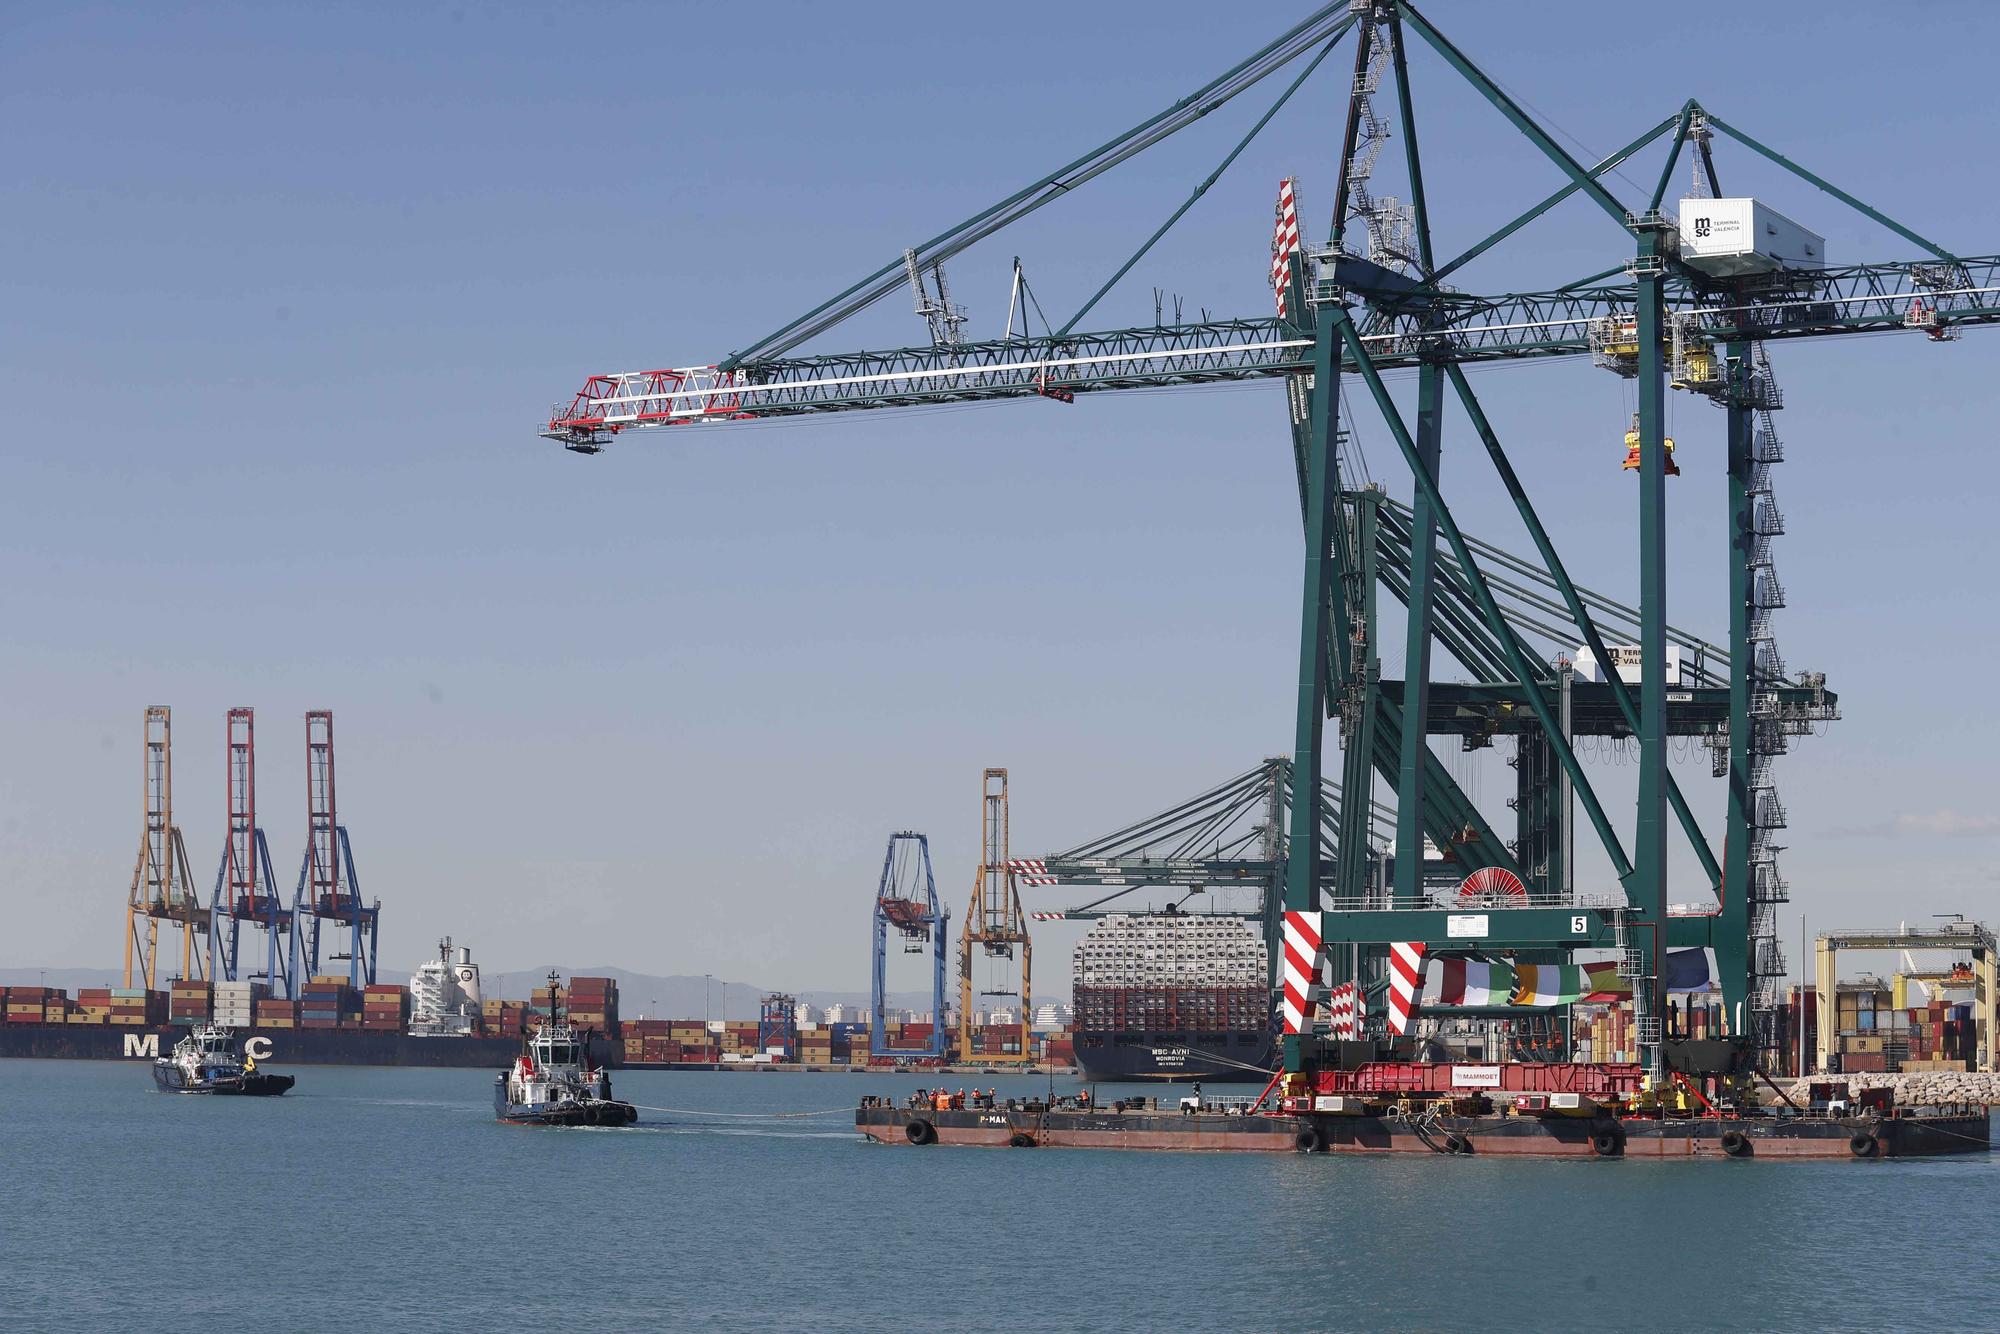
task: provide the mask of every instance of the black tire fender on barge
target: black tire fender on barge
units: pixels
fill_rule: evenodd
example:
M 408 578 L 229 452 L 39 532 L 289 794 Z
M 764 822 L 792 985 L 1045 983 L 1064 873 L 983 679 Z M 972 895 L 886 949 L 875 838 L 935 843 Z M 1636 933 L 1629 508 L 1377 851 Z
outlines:
M 1024 1131 L 1017 1131 L 1009 1139 L 1008 1146 L 1014 1148 L 1033 1148 L 1039 1144 L 1033 1135 Z
M 929 1145 L 936 1142 L 937 1136 L 935 1126 L 928 1120 L 921 1118 L 914 1118 L 905 1124 L 905 1138 L 913 1145 Z
M 1599 1123 L 1594 1126 L 1589 1141 L 1594 1156 L 1607 1158 L 1621 1156 L 1624 1148 L 1625 1136 L 1622 1128 L 1613 1123 Z
M 1307 1154 L 1324 1153 L 1328 1145 L 1323 1130 L 1317 1126 L 1308 1126 L 1298 1131 L 1293 1141 L 1296 1151 Z
M 1451 1132 L 1446 1135 L 1443 1141 L 1444 1152 L 1449 1155 L 1469 1154 L 1474 1150 L 1470 1138 L 1464 1134 L 1457 1132 Z
M 1748 1136 L 1739 1130 L 1731 1129 L 1723 1132 L 1719 1140 L 1719 1146 L 1724 1154 L 1731 1157 L 1739 1157 L 1748 1156 L 1752 1149 L 1752 1144 Z
M 1852 1155 L 1856 1158 L 1864 1159 L 1876 1157 L 1879 1151 L 1879 1142 L 1874 1134 L 1865 1131 L 1854 1134 L 1848 1141 L 1848 1146 Z

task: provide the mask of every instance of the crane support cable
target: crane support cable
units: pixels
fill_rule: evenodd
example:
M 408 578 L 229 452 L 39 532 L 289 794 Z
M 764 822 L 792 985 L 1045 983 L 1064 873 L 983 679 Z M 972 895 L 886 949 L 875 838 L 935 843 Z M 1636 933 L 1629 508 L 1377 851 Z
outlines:
M 1208 191 L 1285 105 L 1335 48 L 1340 38 L 1338 34 L 1326 42 L 1320 51 L 1294 79 L 1249 130 L 1224 157 L 1221 162 L 1057 332 L 1057 336 L 1068 334 L 1097 304 Z
M 1622 227 L 1628 210 L 1541 127 L 1406 0 L 1398 0 L 1397 7 L 1404 20 L 1442 57 L 1547 157 L 1568 176 L 1575 185 Z
M 1960 258 L 1845 191 L 1822 178 L 1712 114 L 1703 110 L 1708 125 L 1728 134 L 1742 144 L 1806 182 L 1827 193 L 1950 264 L 1960 265 Z
M 1432 282 L 1443 282 L 1452 274 L 1478 258 L 1577 192 L 1574 180 L 1555 192 L 1453 260 L 1449 260 L 1432 277 Z M 1674 115 L 1667 118 L 1592 168 L 1588 173 L 1593 180 L 1621 166 L 1634 154 L 1667 132 L 1674 122 Z M 1587 278 L 1575 286 L 1583 286 L 1625 271 L 1621 265 L 1593 278 Z
M 925 268 L 944 260 L 1090 180 L 1217 109 L 1322 42 L 1337 38 L 1355 23 L 1344 0 L 1338 0 L 1317 11 L 1210 83 L 1126 132 L 957 225 L 911 249 L 918 265 Z M 780 355 L 903 286 L 907 278 L 907 260 L 901 255 L 841 293 L 761 339 L 731 354 L 720 366 L 728 371 L 747 360 Z

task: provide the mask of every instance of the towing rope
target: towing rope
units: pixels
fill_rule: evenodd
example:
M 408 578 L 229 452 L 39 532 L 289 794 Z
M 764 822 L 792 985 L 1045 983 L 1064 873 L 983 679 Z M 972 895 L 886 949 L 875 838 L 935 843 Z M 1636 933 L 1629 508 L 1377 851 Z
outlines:
M 738 1119 L 775 1120 L 812 1118 L 854 1112 L 852 1106 L 820 1110 L 793 1112 L 727 1112 L 630 1104 L 637 1110 L 653 1111 L 677 1115 Z

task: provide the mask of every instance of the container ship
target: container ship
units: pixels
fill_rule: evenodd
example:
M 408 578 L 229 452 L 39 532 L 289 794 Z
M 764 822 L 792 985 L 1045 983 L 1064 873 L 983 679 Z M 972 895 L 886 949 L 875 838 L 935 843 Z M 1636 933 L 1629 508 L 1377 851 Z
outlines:
M 295 998 L 273 997 L 264 981 L 175 980 L 165 991 L 140 987 L 81 988 L 74 997 L 55 987 L 5 987 L 5 1014 L 0 1026 L 0 1057 L 153 1061 L 196 1027 L 211 1024 L 231 1030 L 245 1052 L 260 1063 L 430 1066 L 491 1069 L 510 1064 L 523 1041 L 564 1000 L 578 1029 L 588 1030 L 592 1059 L 612 1063 L 618 1055 L 616 982 L 607 978 L 572 978 L 567 989 L 538 988 L 527 1002 L 481 998 L 478 967 L 465 949 L 453 953 L 449 938 L 440 944 L 440 957 L 418 968 L 409 985 L 376 982 L 357 986 L 345 975 L 319 975 L 302 982 Z
M 1244 919 L 1167 911 L 1157 913 L 1109 915 L 1099 920 L 1077 945 L 1073 961 L 1074 1057 L 1082 1076 L 1090 1080 L 1198 1080 L 1214 1082 L 1264 1082 L 1276 1057 L 1266 944 Z
M 264 982 L 176 980 L 166 990 L 103 987 L 69 992 L 41 985 L 0 989 L 0 1057 L 153 1061 L 202 1024 L 227 1028 L 259 1065 L 376 1065 L 498 1069 L 513 1064 L 525 1038 L 558 1012 L 587 1044 L 592 1065 L 621 1069 L 853 1069 L 897 1065 L 897 1056 L 873 1058 L 868 1024 L 791 1022 L 778 1031 L 769 1022 L 620 1016 L 618 982 L 608 977 L 571 976 L 565 985 L 536 988 L 525 1002 L 482 995 L 478 965 L 448 942 L 403 985 L 392 983 L 353 985 L 346 976 L 315 976 L 301 985 L 296 999 L 273 998 Z M 931 1023 L 890 1023 L 885 1037 L 891 1049 L 920 1048 L 928 1041 Z M 1065 1066 L 1071 1059 L 1069 1033 L 1032 1034 L 1035 1056 Z M 1023 1035 L 1018 1024 L 981 1033 L 976 1052 L 997 1049 Z

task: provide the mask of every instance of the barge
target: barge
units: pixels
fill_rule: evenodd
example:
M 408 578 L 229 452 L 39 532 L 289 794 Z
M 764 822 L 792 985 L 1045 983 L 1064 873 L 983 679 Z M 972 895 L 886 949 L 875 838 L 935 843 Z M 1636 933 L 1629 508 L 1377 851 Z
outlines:
M 884 1144 L 1100 1148 L 1166 1151 L 1479 1154 L 1555 1158 L 1890 1159 L 1990 1152 L 1992 1146 L 1990 1110 L 1973 1106 L 1896 1106 L 1889 1089 L 1866 1089 L 1852 1099 L 1836 1085 L 1819 1085 L 1803 1105 L 1778 1092 L 1776 1103 L 1762 1103 L 1746 1078 L 1671 1073 L 1668 1081 L 1650 1087 L 1634 1067 L 1513 1063 L 1501 1066 L 1367 1062 L 1356 1067 L 1274 1079 L 1263 1095 L 1227 1106 L 1194 1098 L 1133 1097 L 1102 1107 L 1083 1095 L 1052 1101 L 919 1095 L 904 1102 L 865 1097 L 856 1111 L 856 1128 L 870 1140 Z
M 1421 1153 L 1586 1158 L 1706 1158 L 1859 1159 L 1921 1157 L 1990 1151 L 1990 1121 L 1986 1109 L 1919 1109 L 1897 1115 L 1654 1118 L 1609 1116 L 1577 1118 L 1518 1115 L 1255 1113 L 1246 1115 L 1131 1108 L 1077 1109 L 1034 1105 L 944 1111 L 878 1104 L 859 1107 L 855 1125 L 868 1139 L 885 1144 L 1087 1148 L 1137 1150 L 1338 1153 Z

